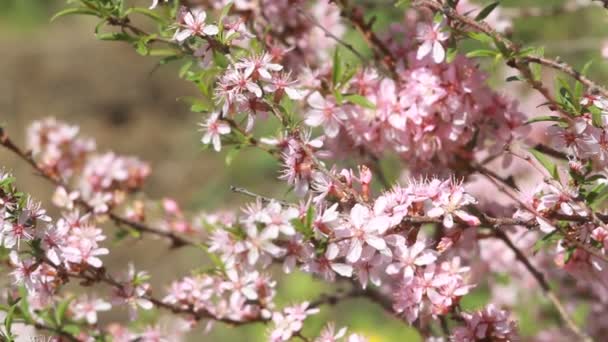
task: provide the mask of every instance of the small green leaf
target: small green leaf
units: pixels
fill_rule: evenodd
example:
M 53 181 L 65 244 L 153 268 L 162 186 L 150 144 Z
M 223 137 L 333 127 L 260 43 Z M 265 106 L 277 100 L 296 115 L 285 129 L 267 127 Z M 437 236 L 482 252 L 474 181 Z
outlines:
M 466 54 L 466 57 L 470 58 L 477 57 L 495 57 L 497 54 L 497 52 L 493 50 L 483 49 L 478 49 L 480 50 L 475 50 L 470 52 Z
M 336 47 L 334 54 L 333 60 L 332 81 L 333 86 L 336 87 L 338 83 L 341 78 L 343 71 L 341 58 L 338 47 L 337 49 Z
M 558 116 L 537 116 L 539 117 L 535 117 L 528 119 L 525 123 L 525 125 L 537 122 L 548 122 L 546 121 L 555 122 L 566 122 L 564 119 Z
M 490 44 L 493 42 L 493 39 L 488 35 L 484 33 L 474 32 L 469 32 L 468 35 L 471 38 L 478 41 L 483 43 Z
M 157 12 L 144 8 L 134 7 L 136 8 L 131 8 L 126 11 L 124 15 L 128 15 L 132 13 L 136 13 L 144 15 L 152 19 L 158 23 L 160 24 L 164 24 L 165 23 L 165 19 L 160 16 Z
M 92 9 L 82 7 L 78 7 L 76 8 L 69 8 L 61 11 L 57 13 L 52 17 L 50 21 L 53 22 L 57 19 L 67 16 L 72 15 L 76 15 L 80 14 L 83 15 L 87 15 L 98 16 L 98 12 L 97 12 Z
M 559 179 L 558 169 L 557 166 L 551 159 L 541 152 L 535 149 L 529 149 L 529 151 L 538 161 L 549 173 L 554 179 Z
M 225 160 L 225 164 L 229 167 L 236 158 L 240 152 L 240 148 L 237 147 L 230 150 L 229 151 L 226 155 Z
M 446 63 L 451 63 L 454 61 L 458 54 L 458 50 L 452 47 L 451 47 L 449 48 L 448 48 L 446 56 Z
M 488 17 L 495 8 L 499 5 L 500 1 L 496 1 L 488 5 L 480 11 L 478 15 L 475 18 L 476 21 L 481 21 Z
M 227 57 L 223 54 L 216 51 L 214 51 L 213 54 L 213 58 L 215 65 L 223 69 L 225 69 L 230 63 L 230 62 Z
M 55 309 L 54 315 L 55 319 L 55 323 L 56 323 L 58 327 L 62 326 L 63 322 L 64 319 L 68 308 L 73 299 L 74 298 L 67 298 L 59 303 Z
M 376 107 L 374 103 L 373 103 L 365 97 L 357 94 L 351 94 L 349 95 L 345 95 L 344 94 L 343 99 L 354 104 L 356 104 L 362 107 L 370 109 L 376 109 Z

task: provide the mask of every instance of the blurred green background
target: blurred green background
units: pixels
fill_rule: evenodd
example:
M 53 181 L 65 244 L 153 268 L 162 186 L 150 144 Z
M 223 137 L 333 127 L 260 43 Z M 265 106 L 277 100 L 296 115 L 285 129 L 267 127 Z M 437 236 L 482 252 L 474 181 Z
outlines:
M 277 178 L 277 164 L 273 159 L 255 150 L 240 153 L 229 166 L 225 166 L 225 155 L 201 150 L 196 124 L 201 119 L 199 114 L 189 112 L 187 104 L 177 101 L 179 97 L 196 95 L 195 87 L 177 77 L 177 65 L 156 68 L 155 58 L 143 58 L 126 44 L 95 41 L 93 33 L 95 21 L 89 18 L 69 17 L 51 24 L 48 19 L 65 4 L 62 0 L 0 0 L 0 44 L 2 51 L 0 62 L 0 120 L 14 139 L 23 142 L 25 128 L 31 120 L 52 116 L 81 126 L 82 133 L 97 139 L 100 152 L 111 149 L 120 153 L 136 155 L 151 163 L 154 172 L 145 188 L 148 198 L 174 197 L 190 212 L 235 209 L 248 200 L 229 191 L 229 185 L 238 185 L 266 195 L 283 198 L 289 190 Z M 599 53 L 607 35 L 608 14 L 597 6 L 589 9 L 546 17 L 515 19 L 513 38 L 530 46 L 545 46 L 546 55 L 558 56 L 580 68 L 589 59 L 595 60 L 590 72 L 593 78 L 602 82 L 608 79 L 608 68 Z M 188 271 L 205 263 L 205 255 L 199 251 L 185 249 L 168 251 L 164 242 L 147 239 L 142 241 L 124 240 L 106 260 L 109 270 L 123 270 L 128 260 L 132 260 L 137 268 L 150 271 L 155 295 L 160 296 L 171 279 L 187 275 Z M 325 321 L 335 321 L 338 327 L 348 324 L 350 332 L 360 332 L 370 337 L 372 342 L 389 341 L 420 341 L 417 333 L 385 313 L 376 306 L 363 300 L 352 300 L 324 310 L 308 322 L 304 332 L 307 337 L 316 335 Z M 330 288 L 304 274 L 294 274 L 279 282 L 277 304 L 281 306 L 303 300 L 314 298 Z M 0 150 L 0 163 L 18 175 L 19 184 L 40 199 L 47 200 L 53 189 L 7 152 Z M 203 335 L 201 326 L 191 334 L 190 341 L 263 341 L 266 327 L 258 326 L 235 329 L 221 326 L 208 335 Z M 368 14 L 378 16 L 378 29 L 402 18 L 402 14 L 385 1 L 378 1 L 377 9 Z M 555 7 L 564 2 L 559 0 L 504 0 L 503 8 Z M 464 298 L 464 309 L 481 307 L 489 299 L 485 284 L 479 284 L 473 294 Z M 528 310 L 520 310 L 520 323 L 523 333 L 529 337 L 542 327 Z M 126 320 L 124 311 L 101 316 L 104 322 Z M 364 50 L 356 32 L 349 32 L 346 38 Z M 497 72 L 492 82 L 502 84 L 505 74 Z M 144 317 L 142 323 L 153 322 L 159 317 Z M 488 65 L 488 69 L 496 72 L 500 66 Z M 581 321 L 586 311 L 582 308 L 578 317 Z M 517 91 L 512 97 L 525 96 Z

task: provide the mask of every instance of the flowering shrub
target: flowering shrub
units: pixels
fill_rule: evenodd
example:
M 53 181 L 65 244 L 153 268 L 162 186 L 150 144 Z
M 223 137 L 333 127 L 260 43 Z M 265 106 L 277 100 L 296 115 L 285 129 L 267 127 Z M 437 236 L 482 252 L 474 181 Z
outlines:
M 153 1 L 150 8 L 133 7 L 126 0 L 74 0 L 55 17 L 78 14 L 100 18 L 95 33 L 100 40 L 127 42 L 143 56 L 161 56 L 161 64 L 181 62 L 180 77 L 195 84 L 200 95 L 192 101 L 192 111 L 202 113 L 201 143 L 217 152 L 259 148 L 277 160 L 277 178 L 294 193 L 285 199 L 269 198 L 235 186 L 231 189 L 253 199 L 244 209 L 189 216 L 174 199 L 164 198 L 152 207 L 132 196 L 142 191 L 153 166 L 134 157 L 98 151 L 95 140 L 71 124 L 49 118 L 30 124 L 25 148 L 10 138 L 10 126 L 0 130 L 0 144 L 23 160 L 56 188 L 51 202 L 64 213 L 54 218 L 31 195 L 21 192 L 19 179 L 6 170 L 0 172 L 0 257 L 12 284 L 2 292 L 4 323 L 0 336 L 9 342 L 19 338 L 13 326 L 21 323 L 52 334 L 60 341 L 175 341 L 190 330 L 203 335 L 216 324 L 266 325 L 268 341 L 367 341 L 366 337 L 330 322 L 313 337 L 303 333 L 308 317 L 320 313 L 324 306 L 355 298 L 369 299 L 431 341 L 520 341 L 515 311 L 518 304 L 530 312 L 531 304 L 512 298 L 537 290 L 548 300 L 542 309 L 554 315 L 555 325 L 534 339 L 599 340 L 605 335 L 605 323 L 574 319 L 574 311 L 585 302 L 590 314 L 601 318 L 608 314 L 608 219 L 605 202 L 608 195 L 608 90 L 566 63 L 544 55 L 542 48 L 520 46 L 504 34 L 512 25 L 497 3 L 482 7 L 465 0 L 430 0 L 400 1 L 396 7 L 406 15 L 381 31 L 364 14 L 364 6 L 347 0 Z M 102 225 L 107 221 L 121 228 L 121 238 L 155 236 L 167 240 L 171 247 L 204 249 L 211 265 L 176 277 L 164 290 L 151 287 L 149 274 L 130 265 L 123 271 L 104 267 L 110 245 Z M 512 95 L 499 93 L 490 86 L 483 62 L 488 57 L 516 71 L 506 80 L 523 82 L 543 98 L 537 103 L 552 114 L 538 117 L 524 112 Z M 295 271 L 341 286 L 335 293 L 284 306 L 275 303 L 278 284 Z M 134 323 L 142 311 L 161 310 L 181 318 L 169 329 L 126 322 L 106 324 L 97 316 L 116 307 L 127 307 Z M 477 310 L 464 310 L 460 302 L 479 286 L 487 286 L 491 302 Z M 362 35 L 368 54 L 344 38 L 351 28 Z M 399 180 L 389 179 L 383 159 L 398 159 Z M 543 68 L 560 72 L 553 90 L 541 75 Z M 278 127 L 275 134 L 260 136 L 260 125 Z M 157 25 L 149 32 L 134 23 L 146 20 Z M 532 137 L 534 129 L 544 131 L 540 142 Z M 111 289 L 111 296 L 97 291 L 99 285 Z M 88 287 L 85 291 L 73 290 L 75 284 Z

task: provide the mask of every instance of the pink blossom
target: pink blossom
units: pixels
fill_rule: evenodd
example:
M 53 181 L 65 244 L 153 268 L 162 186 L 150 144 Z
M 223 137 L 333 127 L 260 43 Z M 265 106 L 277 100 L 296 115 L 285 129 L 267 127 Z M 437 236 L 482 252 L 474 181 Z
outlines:
M 235 68 L 239 69 L 243 69 L 243 75 L 248 78 L 254 76 L 252 77 L 256 78 L 260 77 L 266 80 L 271 80 L 272 78 L 271 72 L 277 72 L 282 70 L 283 66 L 279 64 L 272 63 L 272 57 L 266 53 L 262 54 L 243 58 L 238 62 L 234 64 Z
M 230 125 L 220 119 L 220 112 L 213 112 L 205 122 L 200 125 L 205 133 L 201 140 L 203 144 L 207 144 L 212 143 L 215 151 L 218 152 L 221 150 L 221 136 L 229 134 L 231 131 Z
M 279 234 L 278 227 L 274 226 L 264 227 L 260 233 L 256 225 L 251 224 L 246 227 L 247 238 L 246 243 L 247 255 L 247 259 L 250 265 L 254 265 L 261 257 L 266 258 L 268 254 L 273 257 L 278 257 L 283 251 L 281 248 L 274 244 L 274 240 L 278 238 Z
M 335 325 L 332 323 L 328 323 L 321 332 L 319 336 L 313 342 L 336 342 L 341 339 L 346 335 L 347 328 L 343 327 L 336 332 L 335 329 Z
M 174 36 L 174 39 L 180 42 L 182 42 L 192 36 L 210 36 L 217 35 L 219 31 L 218 27 L 214 25 L 209 25 L 205 23 L 206 16 L 206 12 L 202 9 L 198 8 L 194 8 L 187 11 L 183 19 L 184 23 L 183 27 L 177 30 Z
M 380 235 L 388 228 L 389 224 L 388 220 L 383 217 L 372 217 L 369 209 L 363 205 L 357 204 L 351 210 L 349 224 L 342 227 L 336 230 L 336 238 L 341 239 L 348 238 L 350 241 L 346 258 L 349 262 L 353 263 L 360 259 L 364 245 L 368 245 L 381 252 L 390 255 L 390 251 L 387 247 L 386 243 Z
M 417 58 L 419 60 L 432 53 L 433 61 L 436 63 L 441 63 L 445 58 L 445 50 L 442 42 L 447 40 L 449 37 L 449 33 L 445 31 L 445 19 L 440 22 L 431 24 L 425 23 L 419 23 L 417 27 L 417 37 L 422 43 L 418 49 L 417 54 Z
M 341 122 L 347 118 L 342 109 L 335 103 L 332 100 L 324 99 L 319 92 L 315 92 L 309 96 L 307 102 L 311 108 L 306 115 L 306 124 L 313 127 L 323 126 L 325 132 L 328 137 L 333 137 L 337 136 L 340 129 Z
M 71 310 L 74 315 L 74 320 L 80 320 L 85 319 L 89 325 L 93 325 L 97 323 L 97 313 L 101 311 L 108 311 L 112 308 L 111 304 L 93 296 L 90 297 L 85 295 L 75 301 L 71 303 Z
M 403 272 L 403 278 L 411 278 L 418 267 L 428 265 L 434 262 L 437 258 L 436 252 L 425 248 L 425 243 L 418 241 L 411 246 L 401 245 L 396 246 L 396 251 L 394 255 L 396 262 L 390 264 L 386 269 L 386 274 L 393 275 Z

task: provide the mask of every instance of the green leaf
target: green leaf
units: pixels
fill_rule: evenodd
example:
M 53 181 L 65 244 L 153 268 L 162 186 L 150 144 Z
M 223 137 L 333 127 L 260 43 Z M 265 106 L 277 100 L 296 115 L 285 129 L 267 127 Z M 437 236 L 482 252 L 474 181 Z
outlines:
M 223 54 L 215 51 L 213 51 L 213 58 L 215 65 L 223 69 L 225 69 L 230 63 L 230 62 L 227 57 Z
M 452 63 L 458 54 L 458 50 L 452 47 L 448 48 L 446 56 L 446 63 Z
M 338 83 L 341 78 L 343 72 L 342 63 L 340 55 L 339 50 L 340 49 L 336 48 L 334 54 L 333 60 L 332 81 L 333 86 L 336 87 Z
M 553 178 L 559 180 L 559 177 L 558 170 L 557 166 L 551 159 L 541 152 L 535 149 L 529 149 L 529 151 L 538 161 L 549 173 Z
M 180 68 L 179 72 L 179 76 L 180 78 L 184 78 L 184 77 L 188 71 L 189 71 L 193 64 L 193 60 L 189 60 Z
M 579 81 L 577 80 L 575 83 L 574 95 L 576 103 L 580 106 L 580 101 L 582 97 L 584 92 L 584 88 L 583 84 Z M 580 73 L 581 75 L 585 76 L 587 73 L 592 64 L 593 60 L 589 60 L 584 66 Z
M 98 12 L 97 12 L 92 9 L 82 7 L 78 7 L 76 8 L 71 8 L 65 9 L 55 14 L 50 20 L 50 22 L 54 22 L 55 20 L 65 16 L 82 14 L 80 15 L 87 15 L 98 16 Z
M 372 109 L 376 109 L 376 107 L 374 103 L 373 103 L 365 97 L 361 95 L 355 94 L 351 94 L 349 95 L 345 95 L 344 94 L 343 99 L 347 101 L 365 108 Z
M 96 34 L 97 39 L 104 41 L 128 41 L 132 39 L 128 34 L 121 32 L 112 32 L 110 33 L 100 33 Z
M 17 304 L 12 305 L 10 309 L 8 311 L 5 318 L 4 323 L 6 333 L 8 336 L 12 336 L 11 329 L 12 329 L 12 325 L 14 318 L 15 312 L 19 303 L 15 303 Z
M 236 158 L 240 152 L 240 148 L 237 147 L 230 150 L 229 151 L 226 155 L 225 160 L 225 164 L 229 167 Z
M 468 35 L 471 38 L 480 42 L 488 44 L 491 44 L 493 41 L 492 37 L 484 33 L 474 32 L 469 32 Z
M 58 327 L 62 326 L 63 322 L 64 319 L 68 308 L 73 299 L 74 298 L 67 298 L 59 303 L 58 305 L 55 309 L 54 315 L 55 321 Z
M 499 5 L 500 1 L 496 1 L 488 5 L 480 11 L 478 15 L 475 18 L 476 21 L 481 21 L 488 17 L 495 8 Z
M 601 128 L 603 127 L 602 112 L 599 108 L 597 108 L 594 106 L 588 108 L 592 115 L 592 124 L 596 127 Z
M 558 116 L 537 116 L 539 117 L 535 117 L 528 119 L 525 123 L 525 125 L 537 122 L 548 122 L 546 121 L 555 122 L 566 122 L 565 119 L 562 118 Z
M 466 54 L 466 57 L 470 58 L 477 57 L 495 57 L 497 54 L 497 52 L 493 50 L 483 49 L 478 49 L 480 50 L 475 50 L 470 52 Z
M 144 8 L 134 7 L 136 8 L 131 8 L 126 11 L 124 15 L 128 15 L 132 13 L 136 13 L 144 15 L 152 19 L 158 23 L 160 24 L 164 24 L 165 23 L 165 19 L 160 16 L 157 12 Z

